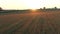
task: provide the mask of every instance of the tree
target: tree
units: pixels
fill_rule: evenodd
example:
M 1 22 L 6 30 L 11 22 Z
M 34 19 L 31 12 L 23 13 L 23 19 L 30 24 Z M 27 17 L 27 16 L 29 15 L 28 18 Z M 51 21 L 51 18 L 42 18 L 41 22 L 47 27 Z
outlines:
M 42 9 L 41 7 L 40 9 Z
M 57 9 L 57 7 L 53 8 L 56 9 Z
M 0 12 L 2 10 L 1 6 L 0 8 Z
M 44 6 L 43 9 L 46 9 Z

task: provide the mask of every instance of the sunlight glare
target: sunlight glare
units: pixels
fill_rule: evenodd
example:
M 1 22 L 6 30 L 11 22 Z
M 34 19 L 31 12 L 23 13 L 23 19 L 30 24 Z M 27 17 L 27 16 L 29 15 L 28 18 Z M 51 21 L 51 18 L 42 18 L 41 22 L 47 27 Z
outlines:
M 38 10 L 36 9 L 30 9 L 30 11 L 35 12 Z

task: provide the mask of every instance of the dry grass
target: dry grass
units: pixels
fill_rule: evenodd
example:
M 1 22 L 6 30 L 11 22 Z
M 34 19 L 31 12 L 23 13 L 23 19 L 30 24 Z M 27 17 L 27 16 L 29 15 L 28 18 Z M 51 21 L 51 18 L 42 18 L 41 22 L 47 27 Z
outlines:
M 34 13 L 22 14 L 14 14 L 4 15 L 0 15 L 0 33 L 3 34 L 60 34 L 60 12 L 58 11 L 53 12 L 55 11 L 51 12 L 38 12 Z

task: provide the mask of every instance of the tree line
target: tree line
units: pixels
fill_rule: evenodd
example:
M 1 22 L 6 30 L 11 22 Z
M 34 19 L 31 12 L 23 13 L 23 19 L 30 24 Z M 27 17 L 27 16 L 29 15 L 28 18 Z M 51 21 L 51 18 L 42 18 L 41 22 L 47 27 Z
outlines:
M 56 7 L 52 8 L 47 8 L 47 9 L 59 9 Z M 1 6 L 0 9 L 1 12 L 3 10 Z M 46 8 L 47 7 L 44 7 L 42 8 L 39 9 L 46 9 Z

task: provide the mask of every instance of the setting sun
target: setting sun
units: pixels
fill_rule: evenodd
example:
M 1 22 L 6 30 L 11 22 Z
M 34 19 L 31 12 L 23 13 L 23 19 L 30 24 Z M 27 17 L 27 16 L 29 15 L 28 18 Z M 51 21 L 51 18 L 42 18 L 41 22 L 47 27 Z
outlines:
M 28 9 L 32 12 L 36 12 L 38 10 L 36 9 Z

